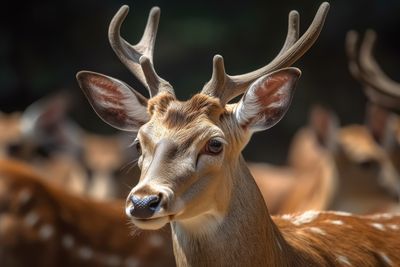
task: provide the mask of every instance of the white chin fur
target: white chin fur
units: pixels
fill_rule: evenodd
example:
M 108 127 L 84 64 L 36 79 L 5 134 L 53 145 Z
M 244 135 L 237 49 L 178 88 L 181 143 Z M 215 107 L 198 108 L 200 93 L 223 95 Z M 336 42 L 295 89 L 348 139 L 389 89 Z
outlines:
M 142 220 L 138 220 L 134 218 L 131 217 L 131 221 L 139 228 L 145 230 L 156 230 L 160 229 L 166 225 L 169 221 L 168 217 L 166 215 L 165 217 L 161 217 L 152 219 Z

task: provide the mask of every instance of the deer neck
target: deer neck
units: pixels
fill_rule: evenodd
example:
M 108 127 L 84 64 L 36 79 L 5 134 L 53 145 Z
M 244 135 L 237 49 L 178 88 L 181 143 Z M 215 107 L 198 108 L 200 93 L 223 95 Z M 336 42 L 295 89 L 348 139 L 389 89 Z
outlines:
M 208 231 L 203 231 L 199 234 L 196 227 L 187 227 L 186 221 L 173 222 L 171 223 L 174 252 L 176 260 L 178 266 L 287 266 L 284 255 L 286 244 L 282 236 L 270 217 L 266 206 L 262 196 L 242 157 L 240 157 L 238 166 L 231 173 L 232 190 L 226 212 L 223 218 L 217 223 L 217 227 L 210 227 L 203 225 L 205 229 L 212 229 Z M 203 220 L 203 223 L 213 223 L 212 215 L 201 215 L 197 218 L 190 220 Z

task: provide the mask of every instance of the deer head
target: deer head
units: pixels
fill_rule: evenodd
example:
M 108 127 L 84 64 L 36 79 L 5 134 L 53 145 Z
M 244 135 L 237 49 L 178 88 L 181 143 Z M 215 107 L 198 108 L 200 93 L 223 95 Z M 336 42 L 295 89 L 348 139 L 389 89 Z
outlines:
M 153 51 L 160 11 L 157 7 L 151 10 L 148 22 L 142 38 L 139 43 L 133 46 L 120 37 L 119 33 L 122 22 L 128 11 L 128 7 L 123 6 L 114 17 L 109 27 L 109 37 L 111 45 L 120 59 L 139 80 L 148 88 L 151 98 L 147 99 L 122 81 L 101 74 L 84 71 L 77 74 L 79 84 L 94 109 L 101 118 L 115 128 L 138 133 L 134 143 L 141 152 L 138 164 L 142 171 L 140 180 L 128 196 L 126 210 L 136 225 L 145 229 L 157 229 L 172 221 L 188 220 L 201 215 L 218 219 L 223 217 L 235 182 L 232 178 L 241 162 L 241 152 L 254 132 L 267 129 L 275 125 L 284 115 L 289 107 L 297 80 L 300 76 L 300 70 L 288 67 L 309 49 L 316 39 L 321 29 L 328 10 L 328 3 L 323 3 L 318 11 L 311 25 L 304 35 L 299 38 L 299 14 L 294 11 L 289 14 L 289 27 L 285 43 L 280 53 L 267 65 L 255 71 L 246 74 L 233 76 L 226 74 L 222 57 L 218 55 L 214 57 L 212 78 L 204 87 L 202 91 L 187 101 L 177 101 L 171 85 L 156 74 L 153 65 Z M 239 103 L 227 103 L 240 94 L 244 94 Z
M 359 213 L 370 213 L 376 211 L 386 211 L 385 203 L 396 204 L 400 190 L 400 184 L 399 175 L 385 150 L 376 142 L 368 129 L 362 125 L 350 125 L 339 128 L 338 120 L 334 114 L 328 110 L 317 108 L 312 111 L 311 122 L 311 126 L 315 135 L 318 144 L 309 154 L 313 155 L 313 150 L 319 151 L 318 157 L 307 161 L 309 166 L 323 160 L 327 163 L 325 168 L 329 167 L 335 171 L 331 174 L 337 176 L 332 178 L 336 180 L 337 186 L 333 197 L 326 208 L 337 210 L 342 210 Z M 304 163 L 304 158 L 300 157 L 298 152 L 293 159 Z
M 349 62 L 349 68 L 353 77 L 360 82 L 367 97 L 370 102 L 367 106 L 366 124 L 372 135 L 376 141 L 388 154 L 396 168 L 398 172 L 400 168 L 399 160 L 400 156 L 399 133 L 400 125 L 398 117 L 400 95 L 400 88 L 399 84 L 387 76 L 377 62 L 373 55 L 373 51 L 376 40 L 376 33 L 369 29 L 365 35 L 359 49 L 358 47 L 358 34 L 354 31 L 348 32 L 346 40 L 346 49 Z

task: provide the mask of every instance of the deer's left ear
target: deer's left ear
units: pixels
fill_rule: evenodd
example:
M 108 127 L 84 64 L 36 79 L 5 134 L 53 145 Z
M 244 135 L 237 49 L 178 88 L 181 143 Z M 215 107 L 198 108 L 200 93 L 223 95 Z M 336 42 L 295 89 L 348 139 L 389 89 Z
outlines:
M 296 68 L 284 68 L 261 77 L 252 84 L 239 102 L 234 111 L 234 115 L 240 126 L 253 132 L 258 131 L 265 130 L 275 125 L 284 116 L 290 105 L 296 84 L 301 74 L 300 70 Z

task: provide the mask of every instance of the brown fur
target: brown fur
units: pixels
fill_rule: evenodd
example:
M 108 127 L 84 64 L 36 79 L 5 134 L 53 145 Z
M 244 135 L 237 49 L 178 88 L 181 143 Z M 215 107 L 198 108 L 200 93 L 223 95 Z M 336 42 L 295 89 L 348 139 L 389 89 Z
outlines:
M 263 199 L 243 159 L 238 154 L 249 136 L 240 128 L 230 129 L 235 126 L 227 112 L 218 120 L 212 119 L 202 113 L 195 117 L 191 115 L 179 120 L 185 121 L 186 125 L 173 129 L 169 129 L 170 122 L 158 118 L 164 118 L 164 114 L 154 114 L 149 122 L 139 130 L 139 139 L 141 130 L 151 136 L 153 145 L 166 139 L 171 140 L 177 144 L 193 135 L 195 131 L 212 122 L 222 129 L 229 145 L 224 152 L 224 163 L 220 168 L 214 168 L 211 162 L 208 170 L 203 170 L 199 173 L 185 174 L 179 173 L 186 168 L 184 158 L 190 157 L 187 151 L 181 151 L 182 157 L 170 157 L 167 151 L 160 148 L 152 152 L 143 144 L 144 154 L 155 153 L 154 158 L 141 163 L 142 176 L 138 186 L 131 191 L 139 194 L 159 184 L 167 185 L 174 193 L 173 199 L 185 199 L 184 211 L 170 217 L 171 221 L 174 251 L 178 266 L 228 266 L 232 265 L 263 266 L 337 266 L 346 265 L 340 260 L 346 259 L 357 267 L 363 258 L 367 260 L 366 266 L 384 265 L 385 255 L 394 263 L 399 263 L 400 259 L 393 248 L 398 247 L 400 243 L 397 239 L 397 231 L 387 230 L 384 235 L 384 240 L 390 241 L 380 247 L 374 244 L 384 244 L 379 230 L 368 223 L 383 223 L 387 219 L 349 216 L 345 218 L 340 214 L 321 215 L 317 219 L 299 226 L 278 217 L 271 220 Z M 204 215 L 202 219 L 192 218 L 195 214 L 201 214 L 202 208 L 216 205 L 216 210 L 224 217 L 220 223 L 213 222 L 215 218 Z M 191 102 L 172 101 L 164 113 L 168 115 L 168 108 L 184 110 L 199 110 L 200 107 L 187 107 Z M 322 227 L 327 219 L 332 220 L 343 220 L 344 225 L 330 225 Z M 199 135 L 188 150 L 198 147 L 199 140 L 206 137 Z M 391 224 L 400 224 L 400 217 L 394 217 L 387 221 Z M 194 191 L 189 190 L 205 179 L 205 184 Z M 342 244 L 335 245 L 339 236 L 345 238 Z M 326 235 L 317 233 L 315 228 L 321 229 Z M 209 181 L 205 177 L 210 173 L 214 174 Z M 305 226 L 312 227 L 316 232 L 309 231 Z M 174 180 L 182 175 L 186 180 Z M 360 233 L 354 231 L 354 229 L 362 229 Z M 158 162 L 154 166 L 149 162 Z M 217 229 L 212 225 L 217 224 Z

